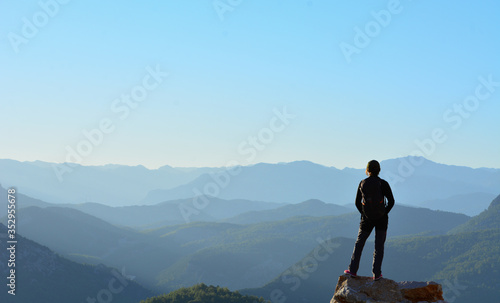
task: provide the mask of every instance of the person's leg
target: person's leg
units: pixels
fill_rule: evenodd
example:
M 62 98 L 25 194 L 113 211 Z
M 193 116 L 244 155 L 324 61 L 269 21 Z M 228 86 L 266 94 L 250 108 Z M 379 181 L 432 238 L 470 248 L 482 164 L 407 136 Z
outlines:
M 375 248 L 373 258 L 372 270 L 374 277 L 379 277 L 382 273 L 381 269 L 384 253 L 384 247 L 387 233 L 388 219 L 386 216 L 385 218 L 376 223 L 375 228 Z
M 350 265 L 349 265 L 348 269 L 352 274 L 357 274 L 362 253 L 365 243 L 369 236 L 374 226 L 365 220 L 361 220 L 357 238 L 351 259 Z

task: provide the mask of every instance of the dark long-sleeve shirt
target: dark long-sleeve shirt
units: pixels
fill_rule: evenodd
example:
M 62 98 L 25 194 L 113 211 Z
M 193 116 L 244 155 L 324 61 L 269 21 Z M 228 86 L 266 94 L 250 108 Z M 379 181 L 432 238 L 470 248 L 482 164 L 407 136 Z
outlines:
M 395 200 L 393 196 L 391 188 L 388 182 L 378 177 L 368 177 L 371 178 L 379 178 L 381 182 L 381 185 L 382 193 L 387 200 L 386 211 L 386 215 L 390 212 L 393 207 L 395 203 Z M 361 214 L 363 214 L 362 207 L 362 194 L 360 189 L 362 180 L 358 186 L 356 197 L 355 204 L 358 210 Z

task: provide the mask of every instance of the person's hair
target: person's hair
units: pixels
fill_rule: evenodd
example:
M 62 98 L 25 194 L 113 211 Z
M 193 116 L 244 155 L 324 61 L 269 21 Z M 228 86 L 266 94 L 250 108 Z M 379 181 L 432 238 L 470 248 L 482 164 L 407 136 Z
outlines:
M 375 160 L 372 160 L 368 162 L 367 166 L 366 171 L 370 173 L 370 175 L 377 176 L 379 176 L 378 175 L 380 171 L 380 166 L 379 162 Z

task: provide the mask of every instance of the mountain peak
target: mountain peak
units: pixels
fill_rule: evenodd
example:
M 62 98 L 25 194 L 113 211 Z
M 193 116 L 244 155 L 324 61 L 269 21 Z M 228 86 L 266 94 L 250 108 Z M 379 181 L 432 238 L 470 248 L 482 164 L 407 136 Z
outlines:
M 326 204 L 325 202 L 318 199 L 310 199 L 305 201 L 300 203 L 300 204 L 312 206 L 322 206 Z
M 491 208 L 492 208 L 498 205 L 500 205 L 500 195 L 499 195 L 491 202 L 490 207 Z
M 334 296 L 330 303 L 377 302 L 393 302 L 397 303 L 424 302 L 436 302 L 445 303 L 443 296 L 442 286 L 434 282 L 410 282 L 406 281 L 398 283 L 392 280 L 384 278 L 375 282 L 369 277 L 359 277 L 353 278 L 347 275 L 343 275 L 339 277 Z

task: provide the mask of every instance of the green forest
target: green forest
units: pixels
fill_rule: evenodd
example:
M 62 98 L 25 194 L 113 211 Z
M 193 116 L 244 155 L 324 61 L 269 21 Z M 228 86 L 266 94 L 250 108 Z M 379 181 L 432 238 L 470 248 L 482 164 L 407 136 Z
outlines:
M 140 302 L 141 303 L 259 303 L 270 302 L 263 299 L 253 296 L 243 295 L 238 292 L 232 292 L 225 288 L 212 286 L 208 286 L 204 284 L 199 284 L 192 287 L 179 289 L 168 294 L 147 299 Z

